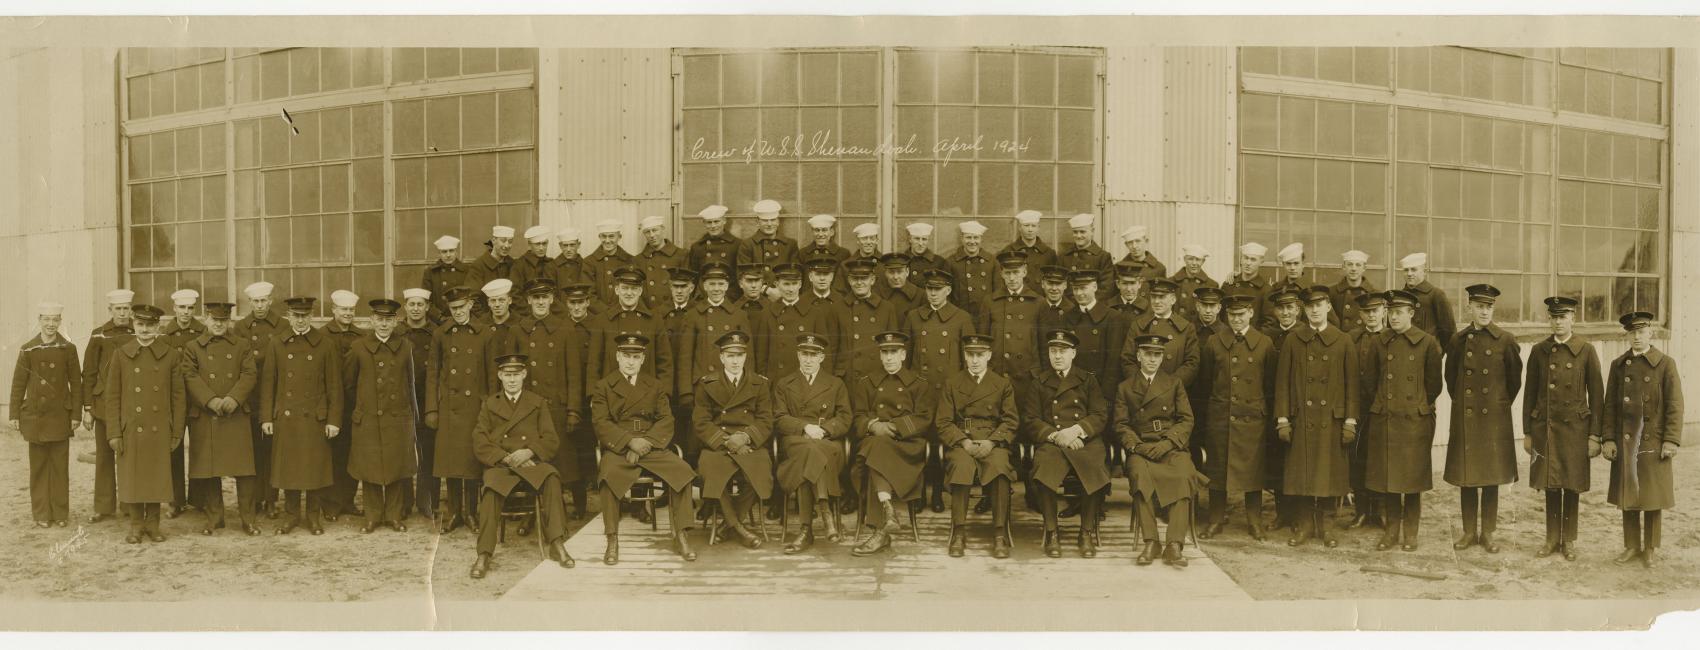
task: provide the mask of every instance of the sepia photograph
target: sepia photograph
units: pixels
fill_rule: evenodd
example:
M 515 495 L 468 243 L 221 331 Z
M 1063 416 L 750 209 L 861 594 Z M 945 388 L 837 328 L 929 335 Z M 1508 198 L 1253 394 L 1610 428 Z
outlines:
M 1700 32 L 1691 21 L 1656 17 L 484 16 L 19 17 L 0 19 L 0 386 L 1 630 L 874 630 L 1645 629 L 1658 614 L 1700 607 L 1700 462 L 1683 451 L 1684 426 L 1700 414 L 1700 256 Z

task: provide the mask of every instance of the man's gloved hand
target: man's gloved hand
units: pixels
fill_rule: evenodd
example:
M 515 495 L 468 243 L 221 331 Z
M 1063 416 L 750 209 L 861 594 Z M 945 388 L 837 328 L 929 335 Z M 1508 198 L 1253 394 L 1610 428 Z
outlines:
M 108 445 L 113 451 L 115 455 L 120 456 L 124 454 L 124 443 L 121 437 L 108 438 Z
M 633 438 L 628 444 L 628 449 L 636 453 L 640 457 L 646 454 L 653 449 L 653 444 L 647 439 L 641 438 Z
M 1602 450 L 1600 441 L 1592 438 L 1589 438 L 1587 443 L 1588 457 L 1591 458 L 1601 455 Z
M 1604 458 L 1609 461 L 1615 461 L 1617 457 L 1617 446 L 1615 442 L 1607 440 L 1601 445 L 1601 453 Z
M 1348 445 L 1353 444 L 1357 438 L 1357 424 L 1354 422 L 1345 422 L 1342 427 L 1342 438 L 1343 444 Z
M 1291 442 L 1291 436 L 1292 428 L 1290 424 L 1277 424 L 1277 432 L 1279 440 L 1283 442 Z
M 1664 460 L 1670 459 L 1677 455 L 1679 447 L 1676 443 L 1666 441 L 1661 445 L 1660 458 Z

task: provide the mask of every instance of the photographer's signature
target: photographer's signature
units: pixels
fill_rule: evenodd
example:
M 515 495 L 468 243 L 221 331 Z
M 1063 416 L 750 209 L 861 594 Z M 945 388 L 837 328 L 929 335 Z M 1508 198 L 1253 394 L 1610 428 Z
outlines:
M 52 545 L 48 552 L 48 559 L 55 564 L 63 564 L 66 557 L 83 546 L 88 542 L 88 534 L 83 527 L 79 526 L 77 530 L 70 538 Z

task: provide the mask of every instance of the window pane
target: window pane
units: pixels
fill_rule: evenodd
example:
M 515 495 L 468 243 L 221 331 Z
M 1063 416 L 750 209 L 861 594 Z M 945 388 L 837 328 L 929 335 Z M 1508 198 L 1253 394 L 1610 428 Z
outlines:
M 1281 150 L 1294 153 L 1308 153 L 1314 150 L 1315 132 L 1315 100 L 1281 97 L 1280 102 L 1280 134 L 1279 141 Z
M 462 168 L 461 173 L 462 194 L 461 201 L 465 204 L 497 203 L 499 190 L 498 177 L 499 153 L 485 153 L 469 155 L 461 157 Z
M 1278 100 L 1275 96 L 1249 93 L 1241 96 L 1240 110 L 1241 134 L 1241 143 L 1243 148 L 1273 150 L 1278 148 L 1277 134 Z
M 429 213 L 433 218 L 428 218 L 425 210 L 397 210 L 395 216 L 397 258 L 401 260 L 431 259 L 436 254 L 430 243 L 434 233 L 446 234 L 463 239 L 462 256 L 467 257 L 482 253 L 482 247 L 468 244 L 483 240 L 463 237 L 458 210 L 433 210 Z M 354 259 L 358 262 L 381 260 L 382 250 L 381 237 L 375 245 L 364 241 L 362 237 L 356 237 L 353 248 Z M 353 226 L 357 233 L 374 219 L 381 225 L 383 213 L 361 213 L 353 215 Z
M 1353 163 L 1353 209 L 1360 211 L 1384 212 L 1386 208 L 1385 186 L 1386 182 L 1386 165 L 1371 163 Z
M 1397 63 L 1398 84 L 1399 88 L 1423 91 L 1429 90 L 1428 71 L 1430 47 L 1408 47 L 1395 49 L 1395 56 Z
M 688 56 L 683 59 L 684 89 L 682 104 L 685 108 L 715 105 L 719 98 L 719 80 L 718 76 L 719 56 Z
M 1056 103 L 1056 57 L 1051 55 L 1023 53 L 1017 56 L 1017 63 L 1019 71 L 1019 92 L 1018 103 L 1025 105 L 1051 106 Z
M 1316 105 L 1316 150 L 1318 154 L 1347 156 L 1352 154 L 1354 135 L 1352 117 L 1352 105 L 1344 102 L 1318 101 Z
M 381 155 L 383 147 L 383 108 L 378 103 L 353 107 L 353 155 L 359 157 Z
M 1466 171 L 1461 173 L 1462 187 L 1462 216 L 1471 219 L 1487 219 L 1492 217 L 1492 175 L 1484 172 L 1478 172 Z
M 426 205 L 431 206 L 442 206 L 459 204 L 461 200 L 460 158 L 455 156 L 443 156 L 426 159 L 425 185 L 426 191 Z
M 1094 166 L 1085 164 L 1058 165 L 1058 215 L 1072 215 L 1082 213 L 1096 212 L 1094 204 L 1096 198 L 1094 191 L 1095 181 Z
M 1352 214 L 1346 213 L 1331 213 L 1317 212 L 1315 219 L 1315 249 L 1308 252 L 1307 258 L 1313 260 L 1321 260 L 1329 262 L 1340 259 L 1340 255 L 1353 248 Z
M 290 81 L 291 85 L 289 95 L 296 96 L 320 92 L 319 67 L 319 48 L 297 48 L 289 52 Z
M 1013 216 L 1015 212 L 1014 205 L 1014 166 L 1006 164 L 981 164 L 975 166 L 977 170 L 976 186 L 977 190 L 976 214 L 984 216 Z
M 1314 206 L 1315 179 L 1315 161 L 1309 159 L 1291 158 L 1280 158 L 1278 165 L 1279 169 L 1278 204 L 1282 207 L 1307 209 Z
M 428 100 L 425 105 L 425 144 L 428 152 L 446 152 L 460 150 L 460 97 L 446 97 Z
M 978 89 L 980 104 L 1006 105 L 1015 102 L 1015 58 L 1013 54 L 984 52 L 979 54 Z
M 175 221 L 177 216 L 176 203 L 176 183 L 167 181 L 152 184 L 152 194 L 153 222 L 158 223 L 169 223 Z
M 796 53 L 767 53 L 761 57 L 762 79 L 762 102 L 770 104 L 797 104 L 798 89 L 797 84 L 798 62 Z
M 728 105 L 752 105 L 758 102 L 757 83 L 759 64 L 758 54 L 734 54 L 721 56 L 721 103 Z
M 801 77 L 800 102 L 804 104 L 832 104 L 838 102 L 838 67 L 839 55 L 835 53 L 804 53 L 800 55 Z M 686 83 L 691 84 L 690 71 L 687 67 Z
M 1015 148 L 1030 137 L 1026 135 L 1018 140 L 1015 133 L 1015 110 L 1002 108 L 982 108 L 977 110 L 978 128 L 977 135 L 982 146 L 977 152 L 977 157 L 983 160 L 991 159 L 1004 160 L 1012 159 L 1015 154 Z
M 815 214 L 824 213 L 835 214 L 839 212 L 839 166 L 835 164 L 823 163 L 801 165 L 801 197 L 802 205 L 801 214 Z
M 293 125 L 299 134 L 284 128 L 289 140 L 290 158 L 292 163 L 307 163 L 319 160 L 320 152 L 319 113 L 305 113 L 293 116 Z
M 468 75 L 489 73 L 498 71 L 498 48 L 460 48 L 462 74 Z
M 875 214 L 878 196 L 878 165 L 873 163 L 844 164 L 842 169 L 843 189 L 843 210 L 845 214 Z
M 1388 131 L 1387 117 L 1388 111 L 1386 107 L 1360 104 L 1354 106 L 1354 141 L 1353 150 L 1357 156 L 1383 158 L 1387 156 Z
M 1016 211 L 1032 209 L 1048 214 L 1054 214 L 1055 190 L 1054 168 L 1047 165 L 1017 165 L 1017 185 Z
M 1435 168 L 1431 170 L 1430 214 L 1445 217 L 1456 217 L 1460 215 L 1460 207 L 1462 203 L 1462 183 L 1459 171 L 1454 169 Z
M 762 198 L 780 201 L 783 213 L 800 215 L 800 206 L 798 200 L 799 190 L 798 183 L 799 165 L 795 163 L 786 162 L 782 163 L 761 163 L 761 185 L 760 194 Z
M 1316 78 L 1323 80 L 1349 83 L 1353 82 L 1353 49 L 1346 47 L 1317 47 L 1316 52 Z
M 1437 163 L 1450 164 L 1460 162 L 1460 115 L 1443 113 L 1430 113 L 1430 160 Z
M 942 104 L 968 104 L 974 102 L 975 70 L 974 56 L 971 52 L 955 51 L 937 52 L 937 68 L 938 102 Z
M 1315 48 L 1309 47 L 1283 47 L 1279 49 L 1280 63 L 1280 75 L 1305 78 L 1316 78 L 1316 71 Z
M 536 128 L 535 97 L 531 90 L 501 92 L 498 98 L 500 143 L 504 146 L 529 145 L 534 142 Z
M 1388 86 L 1388 64 L 1389 48 L 1379 47 L 1357 47 L 1355 51 L 1354 81 L 1360 84 L 1380 86 Z
M 1462 245 L 1462 257 L 1460 266 L 1473 269 L 1484 269 L 1499 268 L 1494 266 L 1494 249 L 1497 245 L 1493 239 L 1494 223 L 1483 221 L 1465 221 L 1460 224 Z M 1516 246 L 1513 240 L 1500 246 Z
M 1058 105 L 1067 107 L 1090 108 L 1095 106 L 1097 78 L 1094 60 L 1088 57 L 1070 56 L 1063 56 L 1058 58 L 1059 66 L 1059 90 Z
M 897 214 L 920 215 L 933 213 L 933 165 L 929 163 L 899 163 L 897 167 Z
M 1277 206 L 1277 158 L 1271 156 L 1245 155 L 1241 157 L 1242 204 L 1249 206 L 1272 207 Z
M 383 261 L 384 235 L 382 212 L 354 213 L 350 224 L 353 261 L 358 263 Z M 398 240 L 398 258 L 408 257 L 401 252 L 407 250 L 403 245 L 403 240 Z M 398 223 L 402 220 L 399 212 L 397 217 Z
M 309 167 L 293 169 L 290 174 L 290 204 L 292 214 L 315 214 L 321 212 L 320 198 L 321 190 L 319 175 L 316 168 Z
M 227 215 L 226 184 L 224 176 L 202 178 L 201 187 L 201 213 L 205 219 L 224 219 Z
M 1428 161 L 1429 139 L 1429 113 L 1425 111 L 1406 109 L 1399 109 L 1397 114 L 1398 126 L 1397 158 L 1401 160 Z
M 500 187 L 499 197 L 502 202 L 530 202 L 536 200 L 534 173 L 536 162 L 534 150 L 501 152 L 499 175 Z
M 424 159 L 399 159 L 394 161 L 395 204 L 396 208 L 409 208 L 425 206 L 426 186 L 425 163 Z M 371 188 L 377 191 L 377 207 L 382 207 L 382 179 L 380 166 L 376 186 Z M 371 206 L 359 200 L 358 195 L 356 209 L 364 209 Z M 363 191 L 357 183 L 357 192 Z
M 224 221 L 209 221 L 201 224 L 200 243 L 200 263 L 209 266 L 224 266 L 228 264 L 228 249 L 226 239 L 226 225 Z M 207 274 L 223 278 L 223 271 Z
M 202 219 L 201 210 L 201 200 L 200 179 L 185 179 L 177 182 L 176 211 L 176 217 L 178 221 L 197 221 Z
M 1060 110 L 1058 114 L 1058 161 L 1089 162 L 1093 160 L 1096 143 L 1094 125 L 1095 113 L 1083 111 Z
M 1398 177 L 1396 181 L 1397 193 L 1397 211 L 1404 214 L 1427 214 L 1428 182 L 1428 169 L 1424 164 L 1400 163 L 1398 167 Z
M 1347 211 L 1352 209 L 1352 162 L 1329 160 L 1317 160 L 1316 165 L 1316 205 L 1317 209 Z M 1327 259 L 1313 255 L 1311 259 Z
M 439 79 L 461 75 L 459 52 L 458 48 L 426 48 L 425 55 L 426 77 L 432 79 Z
M 748 213 L 750 208 L 758 199 L 758 170 L 755 165 L 739 164 L 720 165 L 722 174 L 722 202 L 736 213 Z

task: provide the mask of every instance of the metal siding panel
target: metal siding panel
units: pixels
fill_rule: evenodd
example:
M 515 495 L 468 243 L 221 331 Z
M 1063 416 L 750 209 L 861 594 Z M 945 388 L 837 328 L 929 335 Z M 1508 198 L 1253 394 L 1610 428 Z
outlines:
M 116 227 L 119 222 L 119 147 L 117 131 L 117 58 L 115 49 L 86 48 L 82 50 L 81 62 L 83 132 L 81 146 L 83 191 L 80 203 L 80 223 L 86 227 Z M 115 244 L 112 253 L 116 257 L 118 251 Z
M 1145 47 L 1111 47 L 1106 56 L 1104 170 L 1106 201 L 1123 200 L 1160 200 L 1162 192 L 1163 151 L 1163 48 Z
M 19 161 L 13 189 L 18 198 L 16 215 L 21 233 L 30 234 L 49 230 L 49 156 L 51 149 L 49 134 L 52 111 L 48 101 L 51 87 L 48 72 L 51 50 L 36 50 L 15 58 L 18 92 L 13 96 L 18 109 L 15 121 L 19 139 L 16 155 Z
M 1143 225 L 1147 227 L 1149 240 L 1148 251 L 1169 266 L 1174 252 L 1179 247 L 1175 242 L 1175 204 L 1166 202 L 1113 200 L 1106 201 L 1104 239 L 1101 243 L 1114 260 L 1119 260 L 1126 255 L 1127 251 L 1121 240 L 1121 233 L 1131 225 Z
M 1165 260 L 1174 260 L 1169 269 L 1178 271 L 1184 264 L 1179 247 L 1188 244 L 1198 244 L 1204 247 L 1209 254 L 1204 265 L 1205 272 L 1211 277 L 1220 281 L 1231 275 L 1236 259 L 1236 206 L 1211 203 L 1178 203 L 1176 208 L 1175 221 L 1176 245 Z
M 1671 134 L 1668 149 L 1670 159 L 1665 177 L 1670 187 L 1669 205 L 1670 239 L 1666 254 L 1670 275 L 1666 292 L 1666 323 L 1672 329 L 1667 351 L 1680 361 L 1680 373 L 1691 378 L 1700 377 L 1700 369 L 1693 368 L 1700 360 L 1700 297 L 1688 295 L 1688 291 L 1700 284 L 1700 256 L 1673 253 L 1696 250 L 1700 242 L 1700 186 L 1693 183 L 1700 175 L 1700 107 L 1700 49 L 1679 48 L 1672 51 L 1670 95 Z M 1684 393 L 1688 404 L 1700 404 L 1700 378 L 1686 382 Z
M 561 63 L 561 186 L 564 199 L 619 198 L 621 177 L 619 161 L 622 150 L 621 130 L 618 117 L 620 109 L 620 50 L 610 49 L 560 49 Z
M 19 120 L 19 107 L 24 104 L 23 93 L 19 92 L 19 70 L 22 57 L 11 57 L 0 61 L 0 98 L 11 97 L 11 100 L 0 99 L 0 237 L 16 236 L 22 232 L 19 197 L 17 183 L 22 166 L 20 153 L 22 126 Z M 5 53 L 9 56 L 13 53 L 8 49 Z M 14 313 L 8 310 L 0 313 Z
M 1164 49 L 1162 111 L 1163 199 L 1182 202 L 1211 203 L 1235 203 L 1234 116 L 1235 106 L 1234 47 L 1173 47 Z
M 621 165 L 621 199 L 666 199 L 671 197 L 673 134 L 673 85 L 671 73 L 671 52 L 666 48 L 623 50 L 621 61 L 621 131 L 623 142 Z M 670 212 L 659 213 L 670 217 Z

